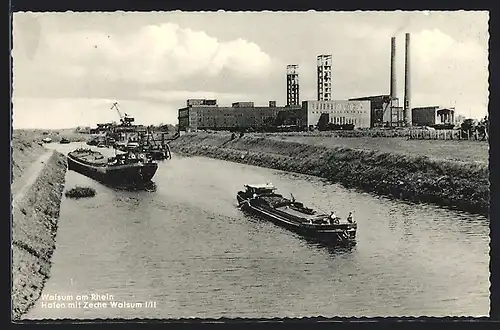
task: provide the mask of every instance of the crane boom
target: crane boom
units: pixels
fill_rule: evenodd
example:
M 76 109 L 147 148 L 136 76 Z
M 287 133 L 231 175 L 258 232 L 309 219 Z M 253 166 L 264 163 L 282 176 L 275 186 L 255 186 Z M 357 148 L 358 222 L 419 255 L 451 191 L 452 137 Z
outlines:
M 116 102 L 114 102 L 111 108 L 111 109 L 115 108 L 118 113 L 121 120 L 123 120 L 124 117 L 123 116 L 119 110 L 118 105 L 118 103 Z
M 121 123 L 124 125 L 130 126 L 134 120 L 134 118 L 127 115 L 128 114 L 122 115 L 118 107 L 118 103 L 116 102 L 114 102 L 111 108 L 111 109 L 115 108 L 119 115 Z

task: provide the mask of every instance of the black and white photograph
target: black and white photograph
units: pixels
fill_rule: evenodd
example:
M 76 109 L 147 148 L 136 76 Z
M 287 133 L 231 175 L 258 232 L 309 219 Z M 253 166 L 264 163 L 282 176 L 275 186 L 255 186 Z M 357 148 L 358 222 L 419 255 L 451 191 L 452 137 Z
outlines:
M 12 14 L 12 138 L 11 313 L 13 321 L 48 320 L 180 319 L 346 317 L 482 317 L 490 314 L 490 220 L 488 11 L 176 11 L 144 12 L 16 12 Z

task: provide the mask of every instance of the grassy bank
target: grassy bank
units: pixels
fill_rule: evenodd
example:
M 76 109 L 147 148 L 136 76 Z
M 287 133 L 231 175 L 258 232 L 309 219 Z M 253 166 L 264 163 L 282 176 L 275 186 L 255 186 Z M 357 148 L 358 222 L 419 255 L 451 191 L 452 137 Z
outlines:
M 362 136 L 342 137 L 323 132 L 315 133 L 302 133 L 270 133 L 253 136 L 263 136 L 280 141 L 286 141 L 295 142 L 317 146 L 334 147 L 342 146 L 348 148 L 358 149 L 375 150 L 390 153 L 396 153 L 405 155 L 426 156 L 438 160 L 442 159 L 447 160 L 467 162 L 477 162 L 487 164 L 489 155 L 489 145 L 487 141 L 444 140 L 409 140 L 404 137 L 392 137 Z
M 24 172 L 39 156 L 43 154 L 46 150 L 39 142 L 35 136 L 31 132 L 27 131 L 14 131 L 11 143 L 12 157 L 12 177 L 13 181 L 20 177 Z
M 58 152 L 54 153 L 45 165 L 40 174 L 21 202 L 13 208 L 12 233 L 12 301 L 13 319 L 17 319 L 31 307 L 41 294 L 45 281 L 49 275 L 51 257 L 55 247 L 55 240 L 60 206 L 66 171 L 66 157 Z M 20 159 L 14 158 L 18 163 Z
M 231 140 L 231 134 L 214 134 L 199 133 L 185 135 L 171 143 L 172 151 L 190 155 L 200 155 L 237 162 L 323 177 L 333 182 L 375 193 L 416 202 L 430 203 L 476 213 L 487 214 L 489 203 L 489 182 L 487 165 L 479 163 L 458 162 L 444 159 L 431 159 L 425 156 L 357 149 L 335 146 L 315 145 L 271 138 L 262 136 L 245 136 Z

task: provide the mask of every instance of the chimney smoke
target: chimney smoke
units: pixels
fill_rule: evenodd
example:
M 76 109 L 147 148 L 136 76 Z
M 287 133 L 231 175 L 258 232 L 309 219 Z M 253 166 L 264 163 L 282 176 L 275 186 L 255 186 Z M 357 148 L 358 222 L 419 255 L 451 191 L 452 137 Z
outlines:
M 404 101 L 404 114 L 406 125 L 411 126 L 412 124 L 411 98 L 411 80 L 410 57 L 410 33 L 406 33 L 405 36 L 405 78 Z
M 397 98 L 396 74 L 396 38 L 392 36 L 391 41 L 391 57 L 390 78 L 390 95 L 393 100 Z

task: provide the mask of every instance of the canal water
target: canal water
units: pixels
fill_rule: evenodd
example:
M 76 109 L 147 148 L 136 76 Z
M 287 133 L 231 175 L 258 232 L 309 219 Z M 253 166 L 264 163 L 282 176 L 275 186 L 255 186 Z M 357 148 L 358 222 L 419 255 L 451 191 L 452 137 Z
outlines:
M 155 177 L 156 189 L 149 191 L 126 191 L 109 188 L 70 170 L 66 174 L 66 189 L 85 184 L 97 190 L 94 198 L 75 200 L 63 198 L 52 269 L 41 298 L 24 318 L 29 319 L 58 318 L 169 318 L 192 317 L 213 318 L 226 317 L 381 316 L 484 316 L 489 314 L 489 226 L 487 218 L 426 205 L 416 205 L 387 199 L 329 184 L 317 178 L 200 157 L 182 157 L 175 154 L 172 159 L 161 164 Z M 245 184 L 273 182 L 285 196 L 292 192 L 297 199 L 322 210 L 334 210 L 342 217 L 352 210 L 359 227 L 356 247 L 342 249 L 322 246 L 275 225 L 244 214 L 236 207 L 235 193 Z M 60 301 L 57 305 L 45 295 L 67 296 L 71 301 Z M 76 144 L 53 146 L 63 152 L 74 149 Z M 128 305 L 111 306 L 111 301 Z M 131 306 L 140 301 L 144 306 Z

